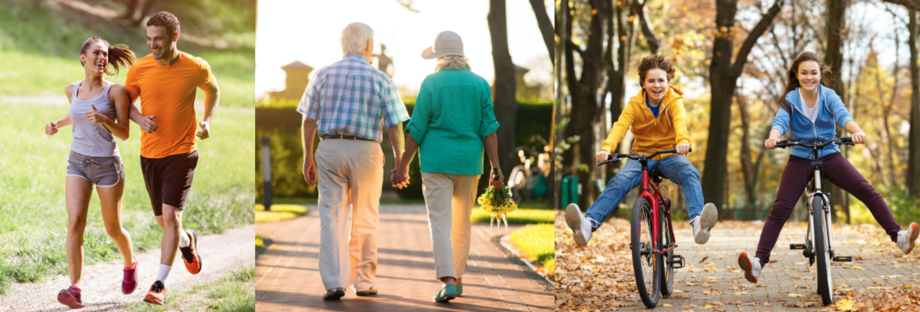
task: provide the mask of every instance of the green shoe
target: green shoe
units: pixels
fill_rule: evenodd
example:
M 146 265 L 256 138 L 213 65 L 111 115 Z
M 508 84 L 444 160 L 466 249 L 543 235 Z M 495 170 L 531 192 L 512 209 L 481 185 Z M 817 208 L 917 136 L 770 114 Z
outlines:
M 433 299 L 436 302 L 440 302 L 445 303 L 455 298 L 457 294 L 455 286 L 456 285 L 448 284 L 441 289 Z
M 456 296 L 458 296 L 458 297 L 462 295 L 463 291 L 462 285 L 455 285 L 456 292 Z

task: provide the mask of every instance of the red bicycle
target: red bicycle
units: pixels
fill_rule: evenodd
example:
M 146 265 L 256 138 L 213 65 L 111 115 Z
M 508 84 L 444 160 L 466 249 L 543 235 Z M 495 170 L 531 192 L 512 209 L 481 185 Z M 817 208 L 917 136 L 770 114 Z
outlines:
M 673 288 L 673 276 L 676 269 L 684 267 L 685 261 L 683 256 L 674 254 L 674 249 L 678 247 L 676 244 L 669 210 L 671 206 L 670 200 L 659 192 L 659 185 L 663 178 L 657 170 L 649 170 L 647 161 L 662 154 L 676 153 L 675 149 L 655 151 L 652 155 L 641 154 L 631 155 L 614 153 L 608 156 L 608 160 L 597 165 L 599 166 L 617 162 L 621 159 L 628 158 L 639 162 L 642 167 L 642 193 L 634 203 L 631 222 L 631 241 L 630 246 L 638 292 L 644 304 L 649 308 L 654 308 L 657 304 L 661 294 L 671 295 Z

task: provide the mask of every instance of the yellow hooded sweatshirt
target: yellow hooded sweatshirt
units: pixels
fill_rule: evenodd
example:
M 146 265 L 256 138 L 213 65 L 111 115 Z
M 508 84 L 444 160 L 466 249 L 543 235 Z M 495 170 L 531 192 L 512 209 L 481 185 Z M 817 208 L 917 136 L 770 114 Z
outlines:
M 643 88 L 636 96 L 631 97 L 628 103 L 616 122 L 612 127 L 608 136 L 603 142 L 601 149 L 610 153 L 626 135 L 627 130 L 631 130 L 635 139 L 631 153 L 635 154 L 642 153 L 652 155 L 653 151 L 643 149 L 661 150 L 674 148 L 678 144 L 690 144 L 689 133 L 687 129 L 687 117 L 682 98 L 683 92 L 676 88 L 671 86 L 665 95 L 660 106 L 657 119 L 646 105 L 646 93 Z M 668 153 L 665 157 L 673 155 Z

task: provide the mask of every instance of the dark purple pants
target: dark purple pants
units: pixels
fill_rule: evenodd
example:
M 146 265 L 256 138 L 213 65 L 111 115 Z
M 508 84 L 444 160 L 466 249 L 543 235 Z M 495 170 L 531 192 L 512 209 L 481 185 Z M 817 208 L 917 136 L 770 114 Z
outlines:
M 782 175 L 777 196 L 772 209 L 765 222 L 756 252 L 762 266 L 769 262 L 770 252 L 774 247 L 784 224 L 787 220 L 814 173 L 814 169 L 809 159 L 790 156 Z M 851 194 L 866 205 L 876 220 L 895 243 L 901 226 L 896 222 L 884 200 L 855 168 L 839 153 L 834 153 L 818 159 L 823 162 L 822 169 L 822 177 L 833 184 Z

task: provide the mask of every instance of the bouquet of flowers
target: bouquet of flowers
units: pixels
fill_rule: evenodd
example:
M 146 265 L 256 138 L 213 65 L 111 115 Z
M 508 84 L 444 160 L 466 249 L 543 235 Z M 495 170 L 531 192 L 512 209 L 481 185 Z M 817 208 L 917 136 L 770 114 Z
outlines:
M 507 230 L 508 226 L 506 213 L 517 211 L 518 206 L 511 198 L 512 195 L 509 186 L 504 186 L 497 190 L 494 186 L 489 186 L 483 194 L 477 200 L 480 205 L 482 210 L 490 214 L 490 232 L 491 232 L 493 221 L 498 224 L 499 231 L 503 219 Z

